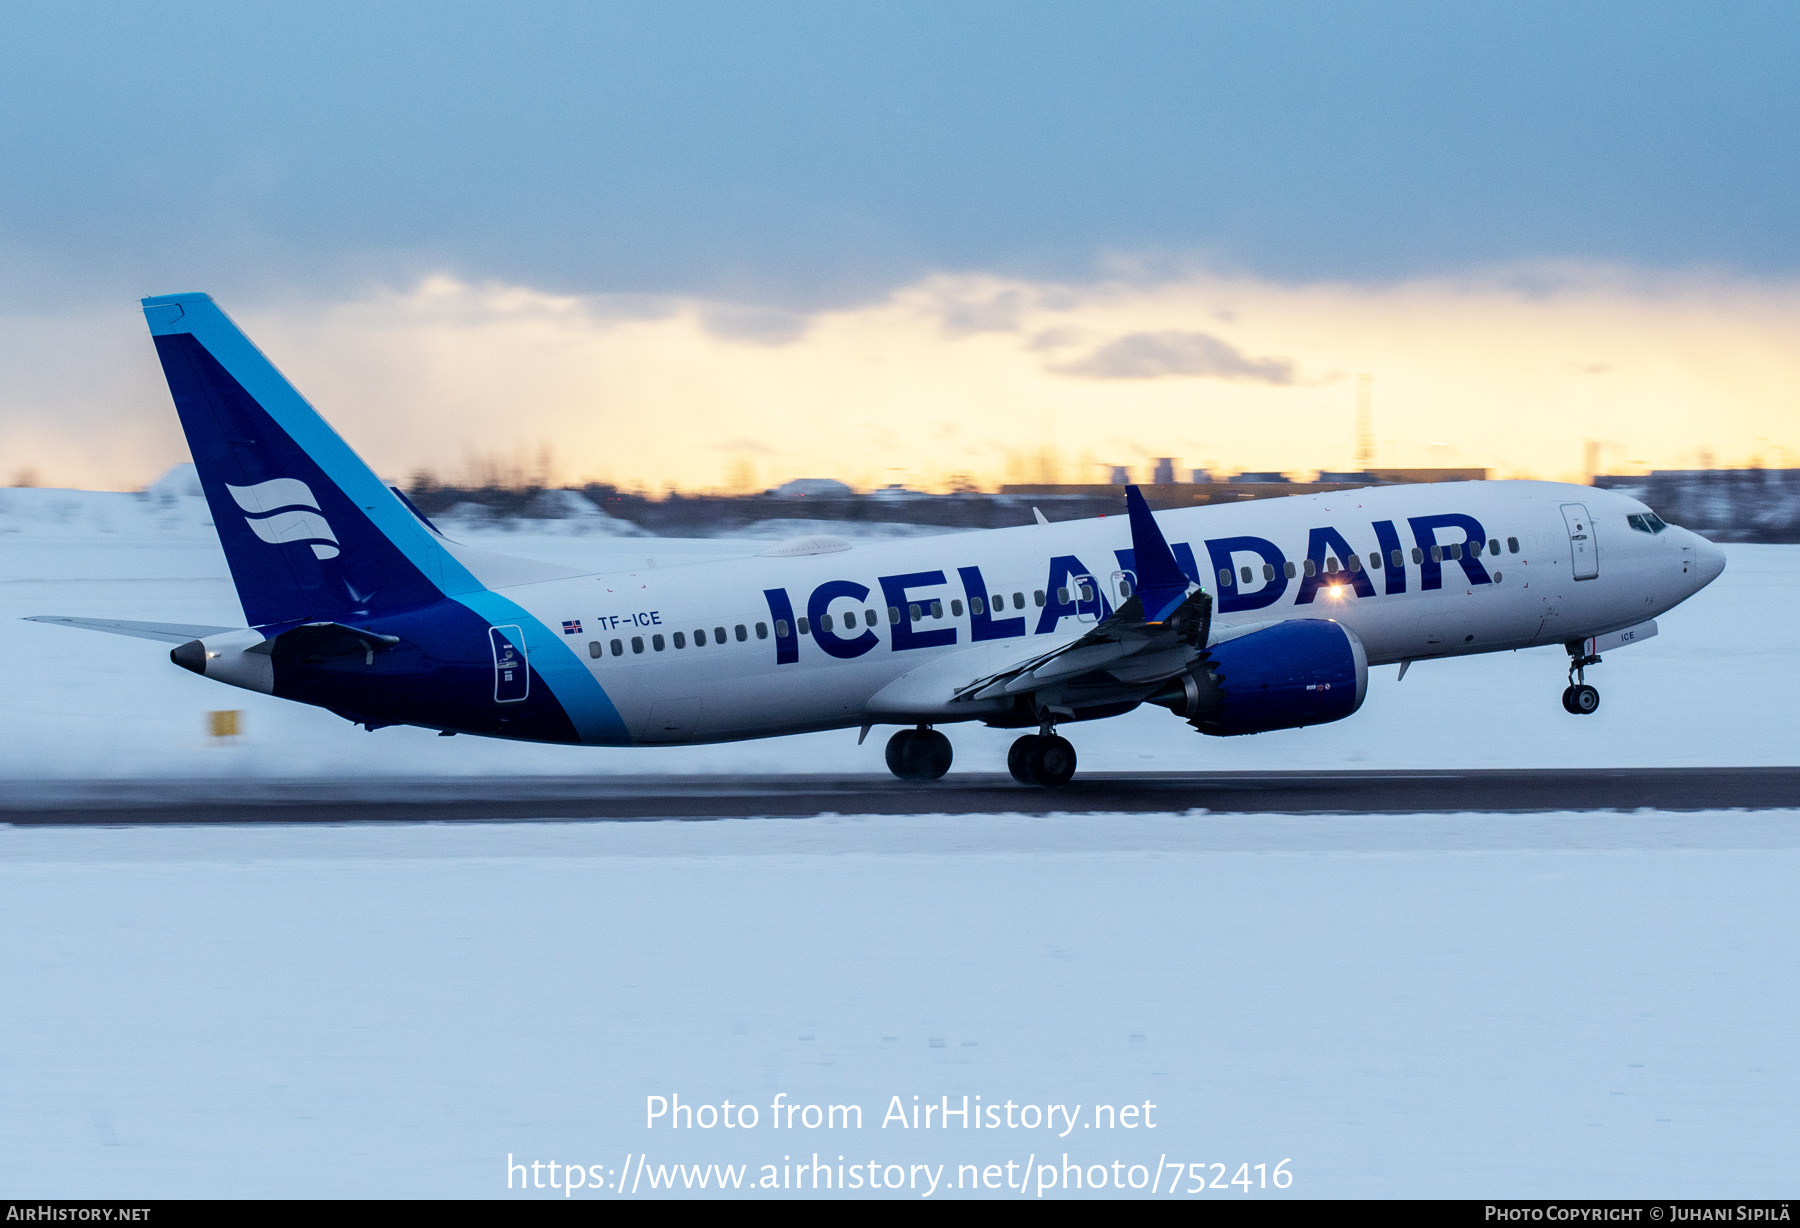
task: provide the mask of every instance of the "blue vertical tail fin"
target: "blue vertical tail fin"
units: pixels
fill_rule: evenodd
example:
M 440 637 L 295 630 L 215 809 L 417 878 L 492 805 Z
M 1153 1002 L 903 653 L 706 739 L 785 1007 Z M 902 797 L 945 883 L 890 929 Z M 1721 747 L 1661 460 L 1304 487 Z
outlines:
M 343 618 L 425 605 L 449 593 L 481 587 L 206 294 L 194 293 L 145 298 L 142 305 L 247 621 L 253 626 Z
M 1190 583 L 1164 537 L 1138 487 L 1130 484 L 1126 490 L 1136 576 L 1137 593 L 1141 600 L 1146 623 L 1160 623 L 1186 599 Z

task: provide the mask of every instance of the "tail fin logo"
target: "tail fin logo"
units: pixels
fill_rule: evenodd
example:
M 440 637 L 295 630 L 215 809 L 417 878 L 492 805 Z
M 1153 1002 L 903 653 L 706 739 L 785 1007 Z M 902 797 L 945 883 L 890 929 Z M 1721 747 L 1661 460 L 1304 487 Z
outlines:
M 338 541 L 310 489 L 304 482 L 290 478 L 278 478 L 248 486 L 226 486 L 233 498 L 246 515 L 246 523 L 262 541 L 274 544 L 294 543 L 310 545 L 316 557 L 327 560 L 340 554 Z

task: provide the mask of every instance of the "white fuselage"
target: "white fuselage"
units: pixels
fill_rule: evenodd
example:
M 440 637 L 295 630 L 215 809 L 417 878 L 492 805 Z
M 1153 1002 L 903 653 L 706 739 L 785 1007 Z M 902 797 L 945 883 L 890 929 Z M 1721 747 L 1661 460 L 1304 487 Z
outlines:
M 755 556 L 511 586 L 503 592 L 553 632 L 561 627 L 637 742 L 706 742 L 865 724 L 981 718 L 983 712 L 947 703 L 956 687 L 1079 636 L 1118 604 L 1132 537 L 1122 516 L 864 544 L 820 554 Z M 1677 526 L 1653 533 L 1631 528 L 1626 517 L 1649 510 L 1636 500 L 1599 489 L 1543 482 L 1473 482 L 1379 487 L 1162 512 L 1155 517 L 1171 546 L 1215 600 L 1214 639 L 1246 626 L 1299 618 L 1330 618 L 1356 633 L 1374 664 L 1565 643 L 1641 624 L 1678 604 L 1720 573 L 1724 557 L 1716 546 Z M 1479 524 L 1484 540 L 1476 570 L 1447 555 Z M 1078 574 L 1091 576 L 1106 605 L 1078 609 Z

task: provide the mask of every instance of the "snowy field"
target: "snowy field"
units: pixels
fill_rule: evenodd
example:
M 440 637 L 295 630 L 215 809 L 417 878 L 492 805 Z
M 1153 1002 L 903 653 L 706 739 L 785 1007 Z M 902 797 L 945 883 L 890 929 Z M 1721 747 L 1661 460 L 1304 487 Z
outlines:
M 693 823 L 0 830 L 0 1188 L 19 1198 L 213 1195 L 506 1196 L 506 1157 L 619 1171 L 629 1153 L 657 1172 L 675 1164 L 781 1166 L 786 1155 L 858 1164 L 940 1166 L 951 1197 L 960 1164 L 1037 1164 L 1130 1165 L 1289 1163 L 1298 1196 L 1786 1197 L 1800 1156 L 1799 814 L 1783 813 L 1345 818 L 1162 816 L 830 818 Z M 894 1097 L 914 1098 L 1069 1108 L 1077 1129 L 914 1130 L 880 1124 Z M 678 1095 L 689 1104 L 758 1105 L 758 1129 L 645 1129 L 646 1097 Z M 779 1093 L 798 1105 L 860 1104 L 863 1129 L 773 1130 L 769 1108 Z M 1094 1129 L 1091 1106 L 1147 1102 L 1156 1129 Z
M 880 1175 L 892 1197 L 956 1196 L 958 1173 L 1000 1174 L 985 1196 L 1090 1195 L 1093 1175 L 1183 1189 L 1288 1162 L 1294 1195 L 1780 1197 L 1791 1190 L 1800 1152 L 1799 812 L 1306 818 L 1164 815 L 834 817 L 782 821 L 0 830 L 0 1192 L 25 1198 L 232 1195 L 507 1196 L 508 1160 L 583 1165 L 582 1197 L 646 1196 L 673 1165 L 742 1166 L 740 1196 L 795 1157 Z M 0 699 L 0 785 L 130 777 L 238 778 L 519 773 L 882 771 L 880 738 L 857 749 L 854 731 L 719 747 L 588 751 L 355 729 L 335 717 L 193 678 L 156 644 L 12 620 L 33 613 L 224 624 L 242 621 L 203 510 L 188 501 L 0 490 L 0 615 L 24 651 Z M 1561 712 L 1562 658 L 1554 649 L 1380 671 L 1361 715 L 1332 727 L 1238 739 L 1203 739 L 1159 709 L 1070 729 L 1089 769 L 1793 764 L 1791 613 L 1800 548 L 1733 546 L 1721 580 L 1592 673 L 1606 700 L 1592 719 Z M 480 544 L 591 566 L 687 565 L 755 546 L 606 536 L 560 524 L 537 533 L 482 531 Z M 882 1123 L 890 1107 L 965 1097 L 1017 1109 L 1017 1128 L 918 1130 Z M 758 1107 L 757 1128 L 645 1129 L 647 1096 Z M 775 1131 L 770 1107 L 859 1104 L 863 1128 Z M 998 770 L 1009 734 L 951 728 L 960 770 Z M 228 706 L 248 713 L 239 745 L 206 745 L 203 713 Z M 1062 1106 L 1057 1129 L 1026 1128 L 1023 1106 Z M 1119 1125 L 1118 1107 L 1149 1102 L 1155 1129 Z M 1177 1197 L 1245 1197 L 1236 1186 Z M 1064 1189 L 1064 1154 L 1085 1184 Z
M 885 773 L 879 735 L 857 748 L 855 730 L 718 746 L 611 749 L 522 745 L 391 728 L 369 734 L 328 713 L 208 682 L 173 666 L 157 643 L 15 620 L 35 613 L 239 626 L 243 620 L 201 500 L 38 490 L 0 490 L 0 614 L 29 668 L 14 671 L 0 701 L 0 779 L 551 774 L 826 771 Z M 1394 666 L 1376 671 L 1363 711 L 1338 725 L 1230 739 L 1204 738 L 1160 708 L 1066 729 L 1087 770 L 1238 770 L 1366 768 L 1766 765 L 1800 763 L 1790 710 L 1793 681 L 1800 676 L 1800 642 L 1788 630 L 1800 588 L 1800 547 L 1733 545 L 1726 572 L 1709 588 L 1660 620 L 1659 638 L 1610 654 L 1589 676 L 1604 696 L 1596 716 L 1571 718 L 1559 707 L 1567 660 L 1559 648 L 1419 664 L 1398 684 Z M 618 538 L 566 522 L 539 522 L 539 531 L 471 530 L 471 543 L 595 569 L 687 565 L 761 549 L 758 541 Z M 1012 732 L 951 725 L 957 771 L 1001 771 Z M 244 711 L 244 734 L 236 745 L 208 745 L 204 713 L 221 707 Z

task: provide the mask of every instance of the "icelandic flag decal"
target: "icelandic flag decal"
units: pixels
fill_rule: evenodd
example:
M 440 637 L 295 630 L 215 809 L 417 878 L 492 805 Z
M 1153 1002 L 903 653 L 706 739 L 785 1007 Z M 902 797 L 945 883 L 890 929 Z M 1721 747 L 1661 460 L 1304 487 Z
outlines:
M 562 625 L 564 635 L 575 635 L 580 634 L 582 630 L 582 626 L 580 620 L 565 620 Z

